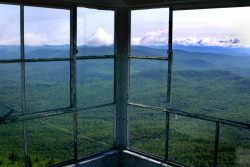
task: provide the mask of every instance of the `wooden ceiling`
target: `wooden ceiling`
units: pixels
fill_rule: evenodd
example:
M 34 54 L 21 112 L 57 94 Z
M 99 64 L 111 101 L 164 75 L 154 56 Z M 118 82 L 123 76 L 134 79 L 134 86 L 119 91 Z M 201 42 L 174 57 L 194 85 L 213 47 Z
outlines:
M 89 7 L 94 8 L 110 9 L 123 8 L 123 7 L 128 8 L 134 9 L 147 8 L 167 7 L 171 6 L 172 7 L 176 10 L 187 9 L 191 9 L 212 8 L 227 7 L 231 7 L 250 6 L 250 0 L 0 0 L 0 2 L 7 3 L 11 3 L 28 5 L 43 6 L 60 7 L 65 8 L 69 8 L 74 5 Z

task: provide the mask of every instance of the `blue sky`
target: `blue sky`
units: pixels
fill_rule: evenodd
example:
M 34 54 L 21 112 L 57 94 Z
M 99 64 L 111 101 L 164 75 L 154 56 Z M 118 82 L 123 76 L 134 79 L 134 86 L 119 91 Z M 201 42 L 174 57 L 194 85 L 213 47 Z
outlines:
M 174 11 L 174 27 L 173 25 L 174 35 L 173 42 L 176 44 L 189 45 L 245 47 L 250 47 L 250 7 L 242 8 L 210 9 L 197 10 Z M 24 7 L 25 17 L 25 45 L 38 46 L 46 44 L 54 45 L 69 44 L 70 34 L 69 22 L 70 14 L 68 10 L 31 7 Z M 168 8 L 161 9 L 153 9 L 132 11 L 131 44 L 136 45 L 163 45 L 168 43 Z M 78 45 L 86 44 L 94 46 L 111 45 L 114 41 L 114 11 L 108 11 L 83 8 L 78 8 Z M 11 5 L 0 5 L 0 45 L 20 45 L 20 34 L 19 29 L 20 23 L 19 6 Z

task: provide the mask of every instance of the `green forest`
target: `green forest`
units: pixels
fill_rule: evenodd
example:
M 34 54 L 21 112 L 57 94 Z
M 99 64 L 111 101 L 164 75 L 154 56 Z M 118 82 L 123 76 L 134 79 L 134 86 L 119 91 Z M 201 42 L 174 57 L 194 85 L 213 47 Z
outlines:
M 249 57 L 239 56 L 236 62 L 235 56 L 206 53 L 196 53 L 174 50 L 174 56 L 172 82 L 172 108 L 188 112 L 245 123 L 250 123 L 250 61 Z M 51 165 L 74 158 L 74 138 L 73 115 L 71 113 L 27 121 L 27 130 L 29 161 L 32 167 Z M 33 113 L 70 106 L 70 64 L 67 60 L 58 62 L 39 62 L 25 63 L 26 107 L 28 113 Z M 199 167 L 213 166 L 215 131 L 216 123 L 170 114 L 169 153 L 169 160 L 190 166 Z M 110 103 L 114 102 L 114 59 L 99 59 L 97 60 L 77 60 L 77 107 L 81 108 Z M 166 108 L 167 80 L 167 61 L 131 59 L 130 66 L 130 102 Z M 77 111 L 78 154 L 80 158 L 101 151 L 113 148 L 113 136 L 114 106 L 110 106 L 87 110 Z M 166 114 L 162 112 L 130 106 L 129 111 L 129 147 L 136 149 L 161 157 L 165 157 L 165 136 Z M 220 130 L 218 160 L 218 167 L 250 167 L 250 130 L 225 125 L 221 125 Z M 22 115 L 21 82 L 21 63 L 0 64 L 0 117 L 6 115 L 11 109 L 15 109 L 14 115 Z M 0 125 L 0 165 L 5 167 L 24 166 L 23 122 Z M 130 53 L 137 56 L 150 56 L 154 55 L 163 56 L 164 50 L 141 47 L 134 47 Z M 105 52 L 101 52 L 103 47 L 94 49 L 88 48 L 80 49 L 79 54 L 93 55 L 110 54 L 114 48 L 104 48 Z M 31 50 L 29 56 L 33 58 L 32 56 L 45 54 L 49 57 L 57 56 L 54 50 L 50 52 Z M 63 56 L 67 56 L 66 52 L 61 51 Z

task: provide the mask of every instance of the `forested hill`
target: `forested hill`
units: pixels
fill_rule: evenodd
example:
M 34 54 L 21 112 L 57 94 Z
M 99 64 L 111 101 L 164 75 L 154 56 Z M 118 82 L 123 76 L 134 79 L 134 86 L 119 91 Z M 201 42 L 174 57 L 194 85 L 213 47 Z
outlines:
M 207 71 L 174 71 L 172 77 L 172 106 L 177 109 L 184 111 L 217 117 L 242 122 L 249 123 L 250 114 L 249 111 L 250 106 L 249 102 L 250 82 L 250 78 L 240 76 L 229 71 L 215 70 L 211 70 Z M 154 105 L 158 106 L 164 104 L 166 98 L 163 92 L 167 93 L 165 89 L 167 80 L 166 77 L 166 72 L 160 68 L 151 70 L 139 72 L 131 75 L 131 89 L 132 89 L 131 93 L 132 101 L 139 103 Z M 160 99 L 164 101 L 155 102 L 157 103 L 152 104 L 152 99 Z M 143 83 L 142 89 L 140 88 L 133 83 Z M 146 84 L 150 82 L 151 86 Z M 139 91 L 134 92 L 137 88 Z
M 250 123 L 250 102 L 250 56 L 229 55 L 220 53 L 213 53 L 178 50 L 174 52 L 171 98 L 171 107 L 183 111 L 241 122 Z M 51 62 L 25 62 L 25 85 L 27 114 L 61 108 L 66 108 L 70 106 L 70 61 L 53 61 Z M 27 121 L 29 159 L 32 166 L 46 166 L 68 160 L 73 158 L 74 130 L 72 113 L 40 119 L 31 120 Z M 170 113 L 169 154 L 169 159 L 184 164 L 197 167 L 213 166 L 215 123 L 182 116 L 177 117 Z M 77 107 L 90 107 L 114 102 L 114 59 L 90 59 L 86 60 L 77 60 L 76 69 L 77 89 L 76 93 L 77 99 Z M 130 64 L 130 90 L 129 102 L 166 108 L 168 62 L 155 60 L 131 59 Z M 113 146 L 113 126 L 114 116 L 113 105 L 90 110 L 84 110 L 77 113 L 77 123 L 79 156 L 81 157 L 108 149 Z M 147 153 L 164 157 L 165 139 L 166 113 L 130 106 L 129 117 L 129 131 L 130 147 L 141 150 Z M 243 129 L 220 125 L 220 137 L 218 166 L 249 166 L 250 134 Z M 0 63 L 0 118 L 8 113 L 15 108 L 13 115 L 22 115 L 21 63 Z M 23 146 L 19 143 L 23 143 L 22 124 L 14 123 L 0 126 L 0 166 L 24 166 Z M 69 46 L 47 46 L 25 47 L 25 58 L 59 58 L 69 57 Z M 167 50 L 138 46 L 131 46 L 131 56 L 167 56 Z M 96 47 L 80 46 L 78 56 L 111 55 L 115 52 L 113 47 Z M 0 59 L 20 59 L 20 46 L 0 46 Z

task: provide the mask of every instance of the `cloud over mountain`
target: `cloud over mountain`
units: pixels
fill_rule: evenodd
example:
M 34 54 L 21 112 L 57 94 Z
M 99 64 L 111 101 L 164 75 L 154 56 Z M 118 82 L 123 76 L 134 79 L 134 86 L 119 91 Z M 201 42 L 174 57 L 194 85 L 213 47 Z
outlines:
M 178 38 L 173 40 L 173 43 L 183 45 L 204 46 L 216 46 L 231 47 L 249 47 L 249 45 L 247 46 L 247 44 L 243 42 L 239 39 L 234 37 L 235 38 L 224 36 L 226 37 L 224 37 L 220 39 L 211 38 L 207 37 L 201 38 L 190 37 L 186 38 Z
M 168 40 L 168 30 L 166 29 L 162 30 L 159 30 L 147 32 L 143 37 L 139 38 L 132 38 L 131 40 L 131 44 L 134 45 L 160 45 L 167 44 Z
M 176 44 L 182 45 L 203 46 L 214 46 L 233 47 L 250 47 L 250 43 L 237 37 L 231 37 L 225 36 L 220 38 L 218 37 L 195 37 L 191 36 L 187 37 L 175 37 L 174 35 L 173 43 Z M 135 37 L 131 39 L 131 44 L 134 45 L 164 45 L 168 43 L 168 31 L 166 28 L 165 30 L 161 30 L 151 31 L 146 33 L 141 37 Z
M 104 30 L 102 28 L 98 28 L 94 34 L 89 38 L 87 44 L 93 46 L 105 46 L 112 45 L 113 43 L 113 37 L 112 35 L 108 33 Z

